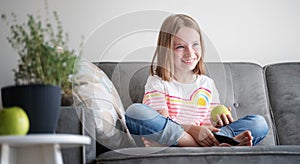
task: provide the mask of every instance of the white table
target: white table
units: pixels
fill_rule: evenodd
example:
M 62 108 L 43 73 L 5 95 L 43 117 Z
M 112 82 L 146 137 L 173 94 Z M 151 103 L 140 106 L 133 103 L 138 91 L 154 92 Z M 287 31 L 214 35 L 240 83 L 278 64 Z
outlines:
M 43 164 L 62 164 L 63 162 L 61 148 L 70 147 L 75 147 L 90 144 L 92 140 L 88 136 L 68 134 L 31 134 L 23 136 L 0 136 L 1 152 L 1 159 L 0 164 L 32 164 L 36 163 Z

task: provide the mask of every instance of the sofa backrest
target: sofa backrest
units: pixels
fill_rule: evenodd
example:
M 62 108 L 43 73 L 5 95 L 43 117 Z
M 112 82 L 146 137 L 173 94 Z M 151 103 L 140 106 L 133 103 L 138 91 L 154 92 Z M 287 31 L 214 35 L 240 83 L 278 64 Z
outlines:
M 236 112 L 238 118 L 250 114 L 259 114 L 265 117 L 270 128 L 269 133 L 260 145 L 275 145 L 275 136 L 273 130 L 273 123 L 271 119 L 270 110 L 267 99 L 267 96 L 265 88 L 265 83 L 263 75 L 263 69 L 258 65 L 251 63 L 206 63 L 207 75 L 214 79 L 220 95 L 221 104 L 222 103 L 230 107 Z M 131 103 L 141 102 L 144 94 L 144 86 L 149 75 L 150 71 L 149 72 L 150 63 L 146 62 L 101 62 L 95 64 L 102 69 L 113 82 L 122 100 L 125 110 Z
M 265 74 L 268 93 L 271 108 L 273 113 L 274 120 L 278 135 L 278 140 L 279 144 L 284 145 L 300 145 L 300 131 L 299 133 L 300 123 L 299 119 L 300 115 L 300 62 L 296 63 L 281 63 L 268 65 L 264 67 L 264 72 Z

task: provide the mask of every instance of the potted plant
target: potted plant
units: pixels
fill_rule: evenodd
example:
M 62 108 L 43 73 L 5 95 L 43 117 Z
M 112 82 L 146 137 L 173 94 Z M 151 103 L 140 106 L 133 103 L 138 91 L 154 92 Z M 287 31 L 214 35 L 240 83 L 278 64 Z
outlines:
M 3 106 L 5 107 L 17 105 L 21 107 L 27 112 L 30 122 L 30 128 L 29 133 L 54 133 L 58 121 L 61 102 L 61 97 L 70 97 L 72 89 L 72 84 L 70 80 L 71 76 L 76 72 L 74 65 L 77 58 L 74 50 L 70 50 L 67 45 L 68 38 L 67 33 L 64 33 L 57 12 L 53 12 L 53 21 L 55 25 L 54 27 L 48 18 L 43 22 L 39 16 L 28 15 L 28 21 L 22 24 L 18 24 L 15 14 L 12 14 L 13 20 L 13 24 L 10 23 L 6 16 L 2 14 L 1 17 L 10 27 L 11 35 L 7 37 L 8 41 L 11 45 L 18 53 L 20 58 L 16 69 L 14 69 L 15 85 L 1 88 Z

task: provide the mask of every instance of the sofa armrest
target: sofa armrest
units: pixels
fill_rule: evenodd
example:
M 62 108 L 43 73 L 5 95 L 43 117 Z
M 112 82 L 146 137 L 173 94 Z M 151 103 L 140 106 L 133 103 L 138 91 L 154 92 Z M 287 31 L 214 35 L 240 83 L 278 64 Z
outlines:
M 84 163 L 95 163 L 96 153 L 96 142 L 93 136 L 95 136 L 95 127 L 92 121 L 87 121 L 91 114 L 88 110 L 83 110 L 85 109 L 80 106 L 62 106 L 61 108 L 60 115 L 57 127 L 56 129 L 56 133 L 66 133 L 84 135 L 89 136 L 91 139 L 91 144 L 80 147 L 72 148 L 64 148 L 62 149 L 63 159 L 64 163 L 71 163 L 75 164 Z

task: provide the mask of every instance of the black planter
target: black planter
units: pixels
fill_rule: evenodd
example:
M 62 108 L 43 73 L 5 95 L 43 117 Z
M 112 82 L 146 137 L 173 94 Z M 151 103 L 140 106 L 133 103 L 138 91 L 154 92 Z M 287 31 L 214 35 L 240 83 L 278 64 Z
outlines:
M 1 89 L 3 107 L 19 106 L 23 108 L 26 112 L 29 118 L 30 122 L 30 128 L 29 133 L 55 133 L 60 111 L 61 95 L 61 88 L 57 86 L 51 85 L 25 85 L 21 86 L 13 86 L 5 87 Z

